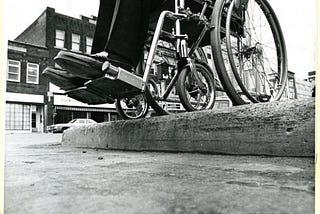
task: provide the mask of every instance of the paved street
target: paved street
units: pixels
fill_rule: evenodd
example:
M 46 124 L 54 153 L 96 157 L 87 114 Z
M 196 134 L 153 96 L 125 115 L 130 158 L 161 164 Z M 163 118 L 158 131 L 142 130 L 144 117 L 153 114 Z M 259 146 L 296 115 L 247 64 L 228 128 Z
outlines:
M 234 156 L 170 153 L 131 152 L 74 148 L 61 145 L 61 134 L 6 134 L 5 188 L 5 214 L 48 213 L 152 213 L 277 213 L 314 213 L 314 158 L 290 158 L 251 156 Z

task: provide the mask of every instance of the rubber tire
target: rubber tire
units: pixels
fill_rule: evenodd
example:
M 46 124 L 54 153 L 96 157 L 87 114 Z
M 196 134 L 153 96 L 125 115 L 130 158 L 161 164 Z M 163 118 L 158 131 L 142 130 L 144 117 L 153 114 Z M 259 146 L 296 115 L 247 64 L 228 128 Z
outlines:
M 139 115 L 136 117 L 130 117 L 124 110 L 121 105 L 122 99 L 116 99 L 115 105 L 117 112 L 120 116 L 121 118 L 125 120 L 136 119 L 144 118 L 148 113 L 149 105 L 144 94 L 140 94 L 144 97 L 145 103 L 143 114 Z
M 216 93 L 215 80 L 213 75 L 213 71 L 211 69 L 206 63 L 202 62 L 196 62 L 195 65 L 198 73 L 200 71 L 205 78 L 207 82 L 208 83 L 209 83 L 210 90 L 213 95 L 213 96 L 210 100 L 209 105 L 205 106 L 205 108 L 201 109 L 197 109 L 189 102 L 188 95 L 187 96 L 185 89 L 186 85 L 186 79 L 189 74 L 191 71 L 187 67 L 183 69 L 180 75 L 176 86 L 177 92 L 181 101 L 182 104 L 187 111 L 197 111 L 201 110 L 212 109 L 215 103 Z
M 214 61 L 219 78 L 224 89 L 230 99 L 234 105 L 239 105 L 248 104 L 248 102 L 242 99 L 235 89 L 228 75 L 227 71 L 222 54 L 221 43 L 221 36 L 222 32 L 221 27 L 222 14 L 226 0 L 217 0 L 215 3 L 214 9 L 211 16 L 211 26 L 215 26 L 214 27 L 211 32 L 210 39 L 211 37 L 211 46 L 215 53 L 213 56 Z M 276 20 L 276 24 L 280 27 L 278 20 Z M 286 51 L 284 51 L 285 57 L 285 61 L 286 63 Z M 281 39 L 284 45 L 283 35 Z M 284 66 L 287 68 L 287 62 Z M 288 78 L 285 75 L 284 78 Z M 269 4 L 267 5 L 271 8 Z M 273 11 L 271 12 L 275 15 Z M 286 71 L 288 69 L 283 69 Z M 262 1 L 266 2 L 265 0 Z M 282 36 L 282 32 L 281 33 Z
M 280 76 L 281 78 L 280 82 L 281 86 L 274 100 L 279 100 L 281 97 L 286 87 L 287 75 L 288 66 L 287 63 L 287 58 L 286 47 L 283 35 L 280 24 L 276 15 L 270 4 L 266 0 L 262 0 L 258 3 L 255 0 L 256 4 L 260 4 L 265 7 L 264 8 L 266 11 L 264 11 L 265 18 L 268 15 L 269 26 L 272 27 L 273 38 L 277 40 L 274 44 L 277 44 L 277 56 L 282 56 L 277 58 L 283 60 L 278 64 L 281 64 Z M 230 25 L 228 25 L 228 21 L 230 22 L 232 11 L 230 10 L 235 8 L 233 0 L 228 9 L 227 19 L 226 24 L 226 41 L 228 57 L 234 76 L 238 84 L 242 91 L 251 102 L 255 103 L 260 102 L 256 98 L 251 95 L 244 84 L 237 70 L 236 65 L 233 59 L 233 54 L 231 46 L 230 33 Z
M 145 95 L 150 106 L 151 106 L 158 116 L 173 114 L 164 109 L 163 107 L 159 105 L 159 103 L 155 100 L 147 86 L 145 93 Z M 205 64 L 206 68 L 207 66 L 210 70 L 210 67 L 206 64 L 208 63 L 205 52 L 203 50 L 201 47 L 198 47 L 195 52 L 194 57 L 197 57 L 197 61 L 198 61 Z M 153 84 L 155 84 L 156 86 L 156 83 L 154 81 L 150 83 Z
M 168 112 L 160 106 L 158 102 L 155 100 L 153 95 L 150 90 L 149 85 L 148 85 L 144 93 L 148 103 L 156 113 L 158 116 L 167 115 L 170 113 Z M 157 86 L 156 82 L 151 79 L 149 79 L 149 83 L 151 84 L 154 89 L 156 89 L 156 94 L 158 94 Z
M 233 105 L 242 105 L 247 103 L 240 97 L 238 95 L 226 71 L 227 71 L 222 54 L 221 43 L 221 23 L 222 15 L 221 15 L 224 8 L 224 4 L 226 0 L 217 0 L 214 5 L 214 8 L 211 17 L 211 22 L 210 26 L 214 26 L 212 27 L 210 36 L 213 55 L 214 62 L 218 76 L 225 91 L 231 101 L 232 101 Z

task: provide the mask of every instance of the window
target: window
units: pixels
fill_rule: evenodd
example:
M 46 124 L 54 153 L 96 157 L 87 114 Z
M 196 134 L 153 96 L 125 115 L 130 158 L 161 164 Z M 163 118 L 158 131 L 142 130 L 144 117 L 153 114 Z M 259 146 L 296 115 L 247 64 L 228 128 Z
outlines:
M 76 34 L 72 34 L 72 50 L 79 51 L 80 49 L 80 35 Z
M 20 82 L 20 61 L 10 60 L 8 60 L 8 65 L 7 76 L 7 80 L 10 81 Z
M 27 78 L 26 82 L 29 83 L 34 84 L 38 84 L 39 82 L 39 65 L 37 64 L 31 63 L 27 63 Z
M 64 48 L 65 35 L 65 31 L 60 30 L 56 30 L 56 42 L 55 46 L 57 47 Z
M 92 49 L 92 47 L 93 39 L 89 37 L 86 37 L 86 52 L 90 54 Z
M 6 130 L 30 130 L 31 121 L 29 120 L 31 119 L 30 112 L 30 105 L 21 104 L 7 103 L 6 106 L 6 118 L 5 122 Z

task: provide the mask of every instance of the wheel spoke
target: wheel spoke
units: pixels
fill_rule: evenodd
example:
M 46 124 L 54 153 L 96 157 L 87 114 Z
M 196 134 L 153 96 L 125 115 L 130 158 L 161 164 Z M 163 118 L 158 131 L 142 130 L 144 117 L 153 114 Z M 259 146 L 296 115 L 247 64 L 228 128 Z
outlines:
M 255 91 L 255 94 L 269 94 L 278 99 L 280 98 L 285 86 L 277 87 L 278 78 L 283 83 L 286 76 L 282 74 L 287 72 L 285 68 L 287 67 L 285 47 L 282 37 L 281 29 L 275 20 L 277 19 L 268 3 L 265 3 L 266 0 L 249 0 L 247 7 L 241 6 L 240 11 L 236 9 L 233 2 L 227 6 L 226 35 L 226 46 L 223 46 L 223 40 L 220 41 L 222 58 L 226 61 L 224 68 L 230 79 L 225 79 L 222 74 L 222 83 L 224 80 L 228 86 L 231 82 L 235 90 L 238 86 L 250 101 L 255 102 L 255 98 L 248 91 Z M 238 20 L 233 18 L 234 13 L 241 17 Z M 230 92 L 235 100 L 239 95 Z M 226 1 L 222 0 L 220 2 L 224 3 Z M 219 68 L 220 61 L 217 62 Z M 241 103 L 239 100 L 237 103 Z

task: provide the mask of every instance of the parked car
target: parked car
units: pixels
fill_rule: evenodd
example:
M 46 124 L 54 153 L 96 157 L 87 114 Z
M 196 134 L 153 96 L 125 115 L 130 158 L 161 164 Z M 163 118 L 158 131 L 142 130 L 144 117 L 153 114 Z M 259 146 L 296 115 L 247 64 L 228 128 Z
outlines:
M 74 127 L 86 125 L 98 123 L 91 119 L 74 119 L 67 123 L 55 124 L 47 127 L 47 131 L 49 132 L 56 133 L 62 133 L 69 128 Z

